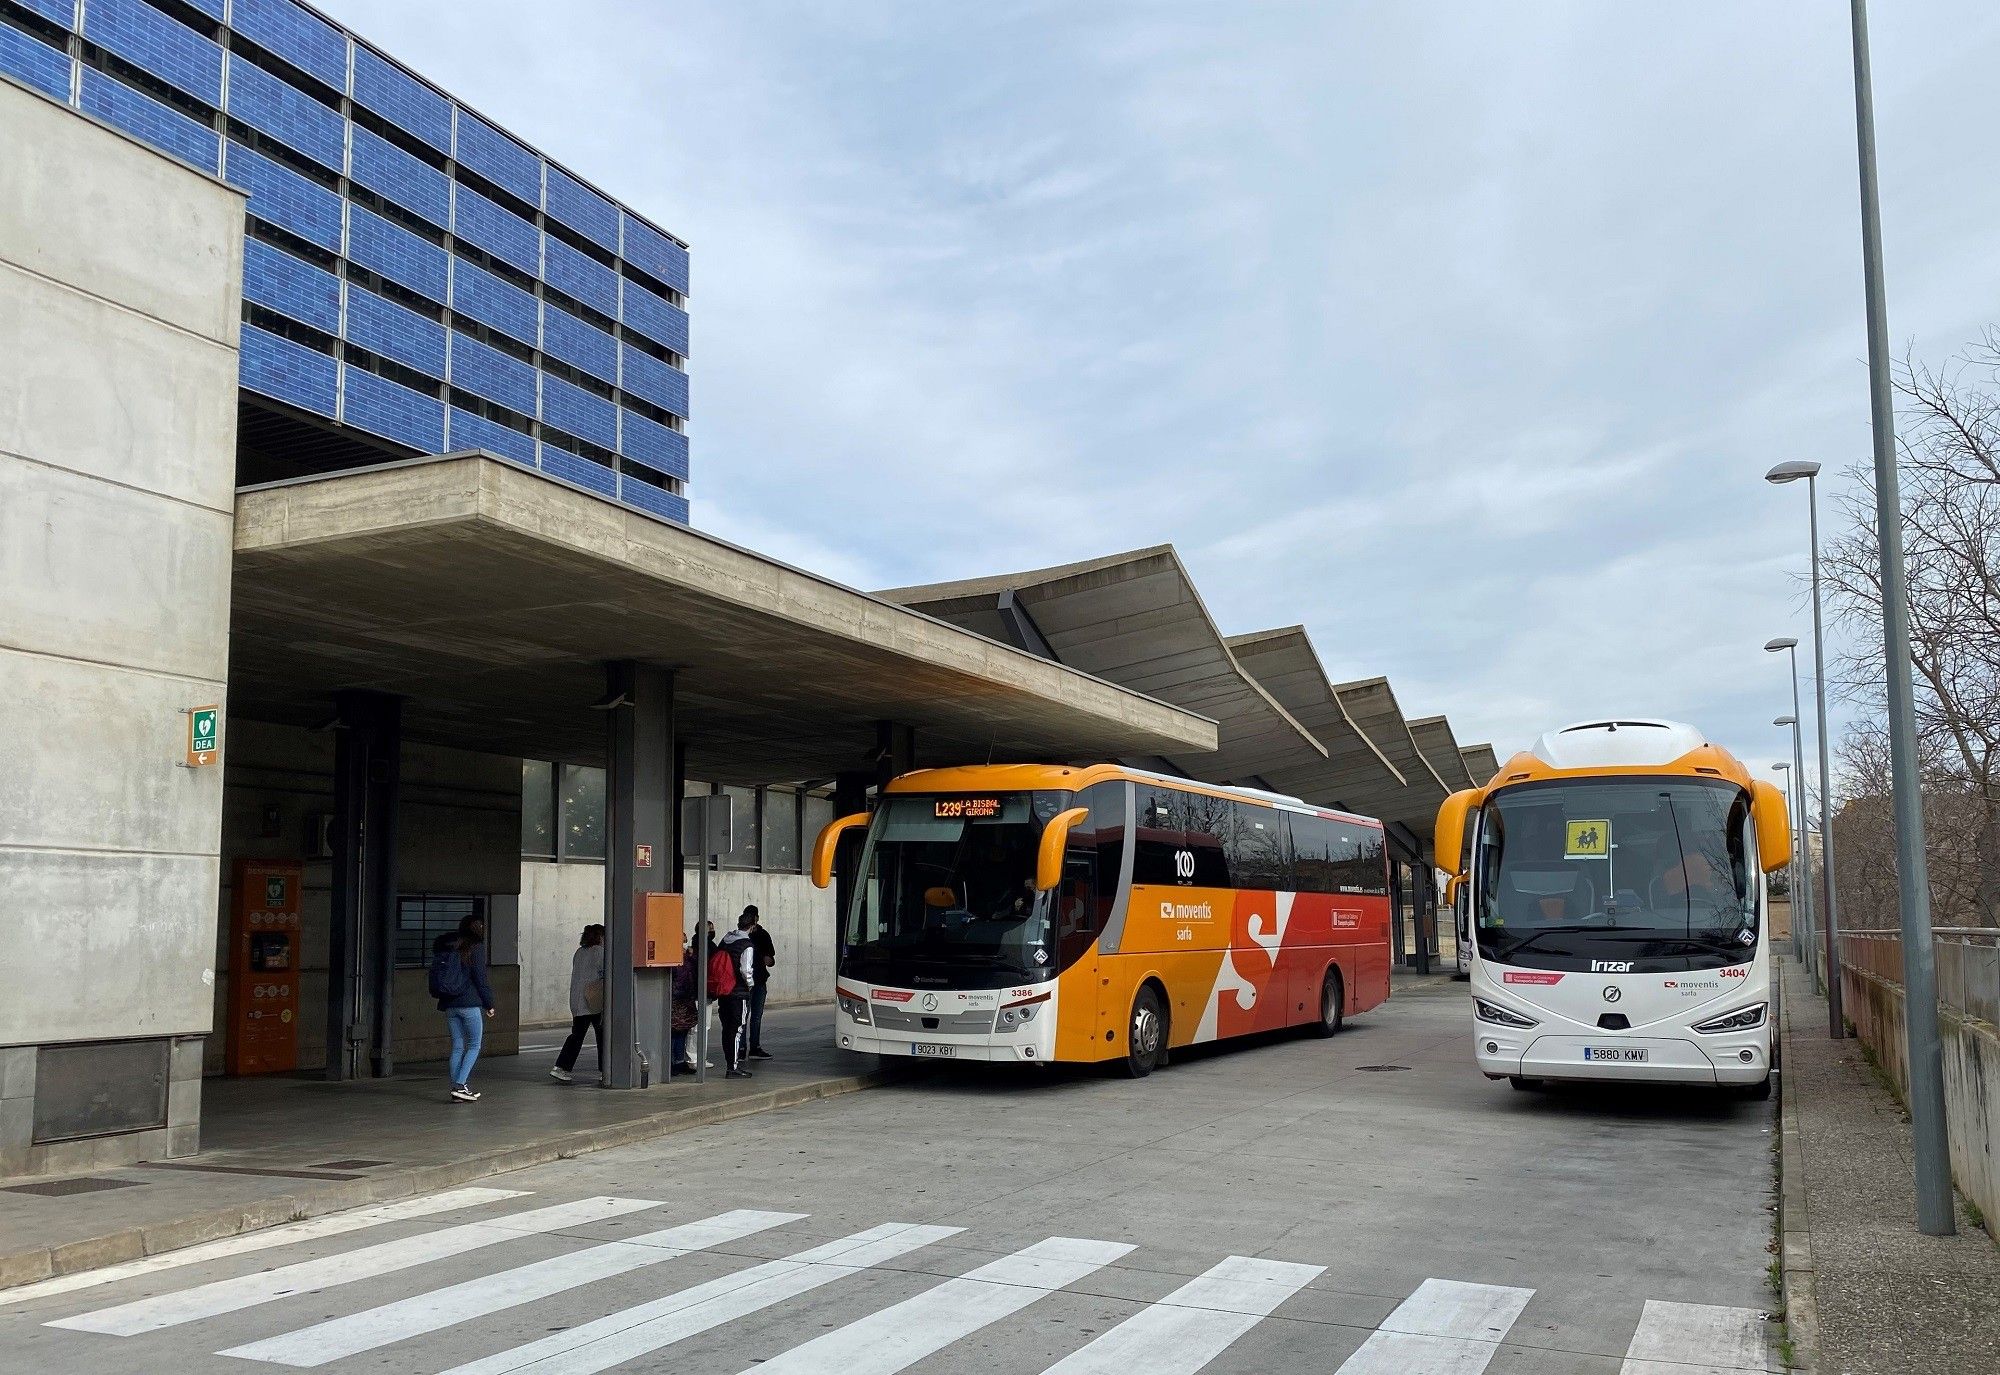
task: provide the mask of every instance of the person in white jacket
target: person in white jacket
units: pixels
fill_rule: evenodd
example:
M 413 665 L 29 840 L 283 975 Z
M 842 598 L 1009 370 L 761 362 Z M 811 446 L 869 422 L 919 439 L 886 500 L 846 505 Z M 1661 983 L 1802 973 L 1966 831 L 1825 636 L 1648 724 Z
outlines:
M 605 926 L 594 923 L 583 928 L 579 947 L 573 955 L 569 996 L 572 1026 L 549 1075 L 561 1083 L 573 1082 L 572 1070 L 581 1051 L 586 1030 L 594 1033 L 600 1081 L 604 1070 L 604 1040 L 603 1023 L 605 960 Z

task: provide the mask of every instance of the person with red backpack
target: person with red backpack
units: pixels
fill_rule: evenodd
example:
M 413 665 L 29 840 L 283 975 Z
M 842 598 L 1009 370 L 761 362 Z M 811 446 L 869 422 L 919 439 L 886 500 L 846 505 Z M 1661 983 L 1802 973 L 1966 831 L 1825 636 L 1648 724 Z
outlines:
M 710 992 L 716 998 L 721 1017 L 726 1064 L 726 1078 L 745 1078 L 754 1077 L 743 1066 L 747 1048 L 744 1038 L 751 991 L 755 976 L 754 948 L 747 933 L 733 928 L 725 934 L 710 958 Z

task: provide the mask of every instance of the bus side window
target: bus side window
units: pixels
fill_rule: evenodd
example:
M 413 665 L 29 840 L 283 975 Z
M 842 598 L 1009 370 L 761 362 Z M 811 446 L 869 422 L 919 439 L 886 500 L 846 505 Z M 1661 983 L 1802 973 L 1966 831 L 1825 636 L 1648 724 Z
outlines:
M 1230 851 L 1234 848 L 1235 804 L 1229 799 L 1191 792 L 1174 795 L 1174 805 L 1183 832 L 1180 868 L 1185 886 L 1223 888 L 1234 886 L 1230 869 Z
M 1177 869 L 1189 867 L 1178 857 L 1184 849 L 1184 834 L 1175 812 L 1175 794 L 1164 788 L 1141 783 L 1135 787 L 1134 860 L 1132 882 L 1136 884 L 1173 885 L 1189 881 Z
M 1332 893 L 1338 889 L 1330 857 L 1334 824 L 1327 818 L 1314 815 L 1293 814 L 1291 818 L 1297 892 Z
M 1238 802 L 1231 804 L 1234 824 L 1224 843 L 1231 877 L 1236 887 L 1260 890 L 1292 890 L 1291 835 L 1287 820 L 1289 814 L 1276 808 Z

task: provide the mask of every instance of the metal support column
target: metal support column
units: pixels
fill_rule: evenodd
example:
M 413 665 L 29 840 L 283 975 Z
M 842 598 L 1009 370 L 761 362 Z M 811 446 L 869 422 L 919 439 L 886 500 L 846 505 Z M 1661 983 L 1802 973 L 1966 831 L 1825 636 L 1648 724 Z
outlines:
M 399 837 L 401 734 L 401 699 L 368 693 L 369 756 L 366 771 L 365 857 L 363 867 L 369 976 L 368 1001 L 372 1012 L 371 1071 L 375 1078 L 388 1078 L 394 1074 L 394 996 L 399 888 Z
M 367 793 L 367 738 L 342 716 L 334 724 L 333 822 L 331 839 L 330 906 L 327 949 L 324 1077 L 338 1082 L 359 1077 L 363 1033 L 364 971 L 361 909 L 365 887 L 363 825 Z
M 374 692 L 345 690 L 336 697 L 331 896 L 328 949 L 325 1077 L 338 1081 L 362 1077 L 365 1048 L 368 1072 L 379 1078 L 393 1074 L 393 994 L 398 883 L 398 819 L 400 785 L 401 699 Z
M 606 1088 L 636 1088 L 667 1080 L 672 969 L 633 966 L 635 900 L 640 893 L 676 891 L 677 837 L 669 825 L 678 818 L 679 797 L 668 798 L 677 758 L 673 672 L 627 660 L 607 664 L 606 882 L 605 887 L 606 963 L 605 996 Z
M 1416 938 L 1416 969 L 1419 974 L 1431 974 L 1433 958 L 1436 950 L 1435 909 L 1435 883 L 1431 876 L 1434 868 L 1420 855 L 1411 872 L 1413 905 L 1415 912 L 1414 922 Z

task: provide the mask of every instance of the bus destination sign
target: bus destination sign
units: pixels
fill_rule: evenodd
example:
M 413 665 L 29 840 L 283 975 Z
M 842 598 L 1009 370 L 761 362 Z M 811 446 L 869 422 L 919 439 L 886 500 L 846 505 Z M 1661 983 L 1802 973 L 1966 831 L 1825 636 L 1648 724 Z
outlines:
M 1002 799 L 996 796 L 937 798 L 934 804 L 934 816 L 939 819 L 969 820 L 998 818 L 1002 810 Z

